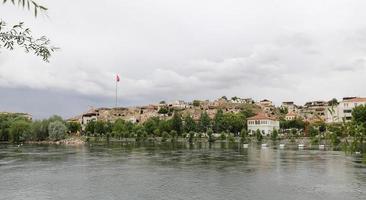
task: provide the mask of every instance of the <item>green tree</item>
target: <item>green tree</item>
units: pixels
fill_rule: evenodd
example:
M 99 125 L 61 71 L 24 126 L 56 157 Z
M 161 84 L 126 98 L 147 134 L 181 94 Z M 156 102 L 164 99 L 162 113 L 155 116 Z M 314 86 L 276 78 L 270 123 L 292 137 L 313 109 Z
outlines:
M 208 115 L 206 111 L 204 112 L 202 112 L 199 120 L 199 131 L 204 132 L 206 132 L 209 127 L 210 129 L 211 121 L 211 120 Z
M 174 114 L 171 120 L 172 120 L 172 129 L 174 130 L 179 134 L 177 135 L 181 135 L 183 129 L 183 125 L 181 116 L 178 112 L 174 112 Z
M 260 142 L 263 140 L 263 136 L 259 129 L 257 129 L 255 133 L 257 141 Z
M 247 143 L 249 140 L 248 135 L 249 137 L 248 132 L 246 129 L 242 129 L 240 133 L 240 142 L 243 143 Z
M 76 122 L 68 122 L 67 125 L 68 131 L 70 131 L 72 133 L 76 133 L 80 131 L 81 131 L 81 127 L 80 123 Z
M 212 129 L 208 129 L 207 132 L 208 138 L 208 142 L 211 142 L 209 143 L 214 142 L 215 142 L 215 138 L 214 138 Z
M 60 140 L 65 138 L 66 136 L 67 126 L 66 128 L 65 124 L 60 121 L 53 121 L 55 122 L 51 122 L 48 127 L 49 137 L 51 140 L 56 141 Z
M 146 131 L 149 135 L 154 135 L 154 132 L 157 128 L 158 130 L 160 120 L 159 117 L 152 117 L 148 119 L 143 123 L 143 124 Z
M 94 132 L 100 136 L 104 136 L 107 132 L 107 126 L 106 122 L 99 120 L 97 121 L 96 121 L 95 125 Z
M 29 139 L 31 135 L 31 125 L 28 121 L 22 120 L 15 120 L 10 126 L 10 142 L 15 143 L 23 142 L 24 141 Z
M 169 109 L 166 107 L 161 107 L 158 111 L 159 114 L 168 114 L 169 113 Z
M 113 136 L 118 138 L 120 139 L 125 136 L 126 132 L 129 132 L 128 127 L 127 129 L 126 122 L 122 119 L 117 119 L 114 123 L 112 128 L 112 132 Z
M 196 131 L 197 128 L 195 127 L 197 126 L 193 118 L 188 114 L 184 117 L 184 124 L 183 128 L 184 126 L 183 130 L 187 133 L 191 131 Z
M 276 141 L 278 138 L 278 133 L 277 129 L 274 129 L 272 133 L 271 134 L 271 139 L 272 141 Z
M 366 127 L 366 105 L 359 105 L 361 106 L 356 106 L 352 111 L 352 121 L 357 124 L 360 124 Z
M 95 128 L 96 122 L 97 121 L 93 120 L 89 122 L 88 122 L 85 128 L 85 131 L 87 135 L 91 135 L 95 133 Z
M 213 130 L 217 133 L 222 131 L 225 130 L 224 125 L 224 114 L 222 109 L 218 109 L 216 113 L 213 120 Z

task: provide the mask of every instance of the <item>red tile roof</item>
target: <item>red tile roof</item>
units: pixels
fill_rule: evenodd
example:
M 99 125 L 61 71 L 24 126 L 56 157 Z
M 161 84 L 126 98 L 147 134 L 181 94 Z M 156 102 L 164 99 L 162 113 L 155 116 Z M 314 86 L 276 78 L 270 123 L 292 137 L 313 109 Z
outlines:
M 248 118 L 248 120 L 276 120 L 276 118 L 272 117 L 269 116 L 263 113 L 258 113 L 257 115 L 252 117 Z
M 344 100 L 344 102 L 366 102 L 366 98 L 357 97 L 355 98 Z

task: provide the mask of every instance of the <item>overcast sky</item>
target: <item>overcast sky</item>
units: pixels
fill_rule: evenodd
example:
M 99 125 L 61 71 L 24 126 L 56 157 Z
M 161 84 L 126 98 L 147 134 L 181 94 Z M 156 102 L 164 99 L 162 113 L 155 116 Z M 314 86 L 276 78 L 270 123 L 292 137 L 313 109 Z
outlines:
M 8 111 L 31 112 L 37 119 L 56 114 L 68 117 L 81 113 L 91 106 L 102 106 L 109 107 L 114 105 L 115 74 L 120 74 L 121 80 L 119 84 L 119 106 L 141 105 L 166 100 L 214 99 L 224 95 L 229 96 L 252 97 L 256 100 L 267 98 L 271 99 L 277 104 L 283 101 L 294 101 L 299 104 L 312 100 L 328 100 L 333 97 L 340 98 L 344 96 L 366 96 L 365 82 L 366 68 L 366 0 L 360 0 L 117 0 L 92 1 L 88 0 L 68 1 L 44 0 L 39 2 L 49 8 L 48 12 L 35 18 L 31 12 L 10 4 L 0 5 L 0 18 L 10 24 L 22 21 L 31 28 L 35 36 L 45 35 L 51 39 L 53 44 L 62 49 L 54 53 L 49 63 L 45 63 L 39 58 L 19 50 L 14 51 L 0 50 L 0 111 Z

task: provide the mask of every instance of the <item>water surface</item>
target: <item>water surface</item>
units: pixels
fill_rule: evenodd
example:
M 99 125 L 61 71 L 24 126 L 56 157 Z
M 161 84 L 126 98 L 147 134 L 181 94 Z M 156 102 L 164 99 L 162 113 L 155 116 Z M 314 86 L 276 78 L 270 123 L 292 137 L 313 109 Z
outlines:
M 347 156 L 342 152 L 330 151 L 286 149 L 282 150 L 270 147 L 263 149 L 253 144 L 247 149 L 242 149 L 235 145 L 231 146 L 225 143 L 212 145 L 205 143 L 192 145 L 181 143 L 154 144 L 117 143 L 113 144 L 95 144 L 75 147 L 69 146 L 43 145 L 24 145 L 20 147 L 9 145 L 0 145 L 0 199 L 13 200 L 35 199 L 33 200 L 52 199 L 62 200 L 67 199 L 77 200 L 96 199 L 126 199 L 130 200 L 145 199 L 155 200 L 160 199 L 170 200 L 175 199 L 183 200 L 200 199 L 204 200 L 241 199 L 275 200 L 292 199 L 302 200 L 314 199 L 345 200 L 366 199 L 366 165 L 361 162 L 359 158 Z

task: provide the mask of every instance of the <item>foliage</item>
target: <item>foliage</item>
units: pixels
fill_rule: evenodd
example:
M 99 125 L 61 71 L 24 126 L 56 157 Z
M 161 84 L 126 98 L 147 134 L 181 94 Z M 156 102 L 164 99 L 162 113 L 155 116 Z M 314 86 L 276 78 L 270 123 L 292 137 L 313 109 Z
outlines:
M 161 107 L 158 111 L 159 114 L 168 114 L 169 113 L 169 109 L 168 108 L 164 106 L 165 107 Z
M 33 6 L 34 14 L 37 18 L 38 13 L 41 11 L 45 11 L 49 10 L 45 7 L 37 3 L 36 1 L 32 0 L 18 0 L 18 5 L 24 8 L 27 8 L 28 10 L 32 9 Z M 3 0 L 4 5 L 6 2 L 10 2 L 15 5 L 15 0 Z
M 13 50 L 16 45 L 24 49 L 26 53 L 31 52 L 38 56 L 42 57 L 43 60 L 48 62 L 52 52 L 58 49 L 50 44 L 50 40 L 43 36 L 39 38 L 35 39 L 31 34 L 30 28 L 23 28 L 24 23 L 22 22 L 11 27 L 13 28 L 6 29 L 7 24 L 3 21 L 0 21 L 0 48 L 3 47 L 9 50 Z
M 174 112 L 173 116 L 171 120 L 172 129 L 178 133 L 178 135 L 182 135 L 181 134 L 183 130 L 183 126 L 182 119 L 181 115 L 177 112 Z
M 278 138 L 278 132 L 275 128 L 271 134 L 271 139 L 272 141 L 276 141 Z
M 188 138 L 189 142 L 189 143 L 193 143 L 194 135 L 195 137 L 195 132 L 191 131 L 189 133 L 189 140 Z
M 212 129 L 208 129 L 207 132 L 208 138 L 208 142 L 210 142 L 210 143 L 215 141 L 215 138 L 214 138 Z
M 366 105 L 359 105 L 361 106 L 356 106 L 352 111 L 352 121 L 357 124 L 360 124 L 366 127 Z
M 184 117 L 184 123 L 183 128 L 184 132 L 196 131 L 197 127 L 196 123 L 192 117 L 188 114 Z
M 193 106 L 198 107 L 200 106 L 200 101 L 198 100 L 193 100 Z
M 258 128 L 255 133 L 257 141 L 260 142 L 264 139 L 263 138 L 262 134 Z
M 63 122 L 59 121 L 53 121 L 55 122 L 51 122 L 48 127 L 49 137 L 51 140 L 56 141 L 63 139 L 67 136 L 66 135 L 67 128 Z
M 162 140 L 160 141 L 164 142 L 168 141 L 166 140 L 171 136 L 167 133 L 169 132 L 163 131 L 162 136 Z
M 335 98 L 334 98 L 329 101 L 328 102 L 328 106 L 337 106 L 339 104 L 337 99 Z
M 159 128 L 160 119 L 157 117 L 152 117 L 148 119 L 143 123 L 145 129 L 147 133 L 147 134 L 152 135 L 154 135 L 154 131 Z
M 68 122 L 67 125 L 68 131 L 70 131 L 72 133 L 76 133 L 80 131 L 81 131 L 81 127 L 80 123 L 74 122 Z
M 246 129 L 242 129 L 240 133 L 240 142 L 243 143 L 247 143 L 249 140 L 248 133 Z
M 206 111 L 204 111 L 203 113 L 202 111 L 199 121 L 199 126 L 198 124 L 199 130 L 199 131 L 204 132 L 205 132 L 209 129 L 207 128 L 210 128 L 211 122 L 211 120 L 208 115 Z
M 87 124 L 85 128 L 85 131 L 87 135 L 91 135 L 95 133 L 95 128 L 96 122 L 97 121 L 93 120 L 88 123 Z
M 31 127 L 30 122 L 23 120 L 16 120 L 16 121 L 12 123 L 9 130 L 10 136 L 10 142 L 15 143 L 23 142 L 24 141 L 28 139 L 31 134 Z
M 220 136 L 220 140 L 226 140 L 226 136 L 225 132 L 222 132 Z
M 300 118 L 295 118 L 297 119 L 287 121 L 285 120 L 281 120 L 280 123 L 280 128 L 283 129 L 291 129 L 293 128 L 300 129 L 304 130 L 305 128 L 305 122 Z

